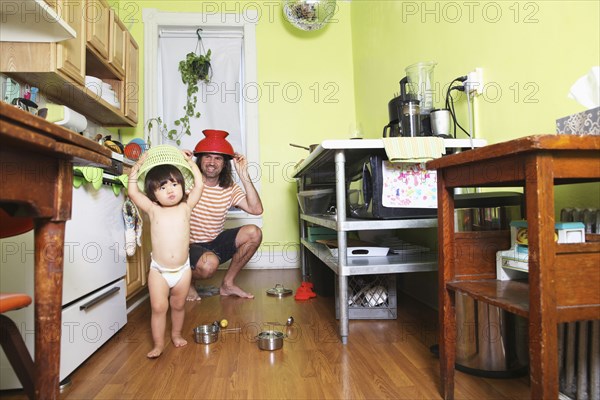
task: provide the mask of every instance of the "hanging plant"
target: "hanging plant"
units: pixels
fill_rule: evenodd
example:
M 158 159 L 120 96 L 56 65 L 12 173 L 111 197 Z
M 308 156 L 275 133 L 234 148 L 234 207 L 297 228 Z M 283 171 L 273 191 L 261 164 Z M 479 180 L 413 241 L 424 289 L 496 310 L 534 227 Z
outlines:
M 212 68 L 210 60 L 211 54 L 210 49 L 203 55 L 204 50 L 201 39 L 200 32 L 200 27 L 196 32 L 198 36 L 198 40 L 195 51 L 187 54 L 185 59 L 180 61 L 178 68 L 183 83 L 187 86 L 186 95 L 186 105 L 183 107 L 185 112 L 184 116 L 174 121 L 175 126 L 179 127 L 179 131 L 175 129 L 168 130 L 167 126 L 160 117 L 152 118 L 147 121 L 146 126 L 149 133 L 152 130 L 154 122 L 158 125 L 160 133 L 169 139 L 175 141 L 179 146 L 181 143 L 180 137 L 184 134 L 191 136 L 190 123 L 190 118 L 199 118 L 201 114 L 196 111 L 197 99 L 197 94 L 199 90 L 199 82 L 209 83 L 212 75 Z
M 211 50 L 209 49 L 206 55 L 200 54 L 193 52 L 188 53 L 185 60 L 180 61 L 179 65 L 179 69 L 183 83 L 187 85 L 187 95 L 186 104 L 184 107 L 185 115 L 174 122 L 176 126 L 181 126 L 181 132 L 191 136 L 189 117 L 200 118 L 200 112 L 195 111 L 197 102 L 198 84 L 201 81 L 208 83 L 210 80 L 211 65 L 210 60 Z

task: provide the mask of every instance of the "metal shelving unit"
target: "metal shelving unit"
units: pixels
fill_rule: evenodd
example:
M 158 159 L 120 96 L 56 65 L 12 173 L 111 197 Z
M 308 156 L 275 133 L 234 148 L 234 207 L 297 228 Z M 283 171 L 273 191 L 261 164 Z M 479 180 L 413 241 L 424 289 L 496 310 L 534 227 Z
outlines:
M 302 162 L 298 165 L 293 176 L 299 180 L 299 190 L 324 186 L 335 187 L 336 199 L 336 215 L 300 215 L 301 250 L 303 274 L 306 274 L 306 251 L 312 252 L 338 276 L 338 302 L 340 326 L 339 330 L 342 342 L 346 344 L 348 339 L 349 325 L 348 300 L 348 276 L 372 274 L 382 274 L 436 271 L 438 267 L 436 252 L 405 255 L 394 255 L 383 257 L 347 257 L 347 233 L 351 231 L 399 229 L 437 228 L 437 218 L 378 220 L 346 218 L 346 182 L 360 173 L 362 162 L 370 156 L 377 154 L 386 156 L 382 139 L 366 139 L 364 140 L 325 140 Z M 328 249 L 322 244 L 307 241 L 307 222 L 332 229 L 337 232 L 338 258 L 333 257 Z M 484 140 L 448 139 L 444 141 L 447 148 L 459 149 L 484 146 Z

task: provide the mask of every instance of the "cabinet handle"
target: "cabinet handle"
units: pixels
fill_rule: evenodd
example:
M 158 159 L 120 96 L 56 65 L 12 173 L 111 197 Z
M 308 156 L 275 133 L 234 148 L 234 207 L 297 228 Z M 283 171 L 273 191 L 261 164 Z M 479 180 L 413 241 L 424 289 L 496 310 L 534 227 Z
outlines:
M 106 298 L 119 291 L 120 291 L 120 287 L 113 287 L 113 288 L 84 304 L 80 306 L 80 310 L 86 310 L 91 307 L 102 301 Z

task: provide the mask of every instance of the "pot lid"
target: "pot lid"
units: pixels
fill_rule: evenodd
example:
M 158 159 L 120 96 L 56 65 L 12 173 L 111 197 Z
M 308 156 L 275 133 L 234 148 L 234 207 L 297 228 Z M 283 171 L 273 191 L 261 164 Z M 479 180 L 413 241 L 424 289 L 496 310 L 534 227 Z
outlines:
M 273 288 L 269 289 L 266 291 L 269 296 L 272 296 L 283 297 L 291 295 L 293 292 L 293 290 L 285 288 L 284 286 L 280 284 L 276 284 Z

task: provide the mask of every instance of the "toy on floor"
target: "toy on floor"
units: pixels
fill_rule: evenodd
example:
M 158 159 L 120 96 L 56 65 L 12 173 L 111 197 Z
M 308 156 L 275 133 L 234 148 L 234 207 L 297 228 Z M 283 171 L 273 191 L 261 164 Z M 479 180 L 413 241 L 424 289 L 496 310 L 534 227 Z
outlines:
M 296 292 L 295 297 L 296 300 L 307 300 L 316 296 L 312 289 L 314 285 L 310 282 L 302 282 L 300 286 Z

